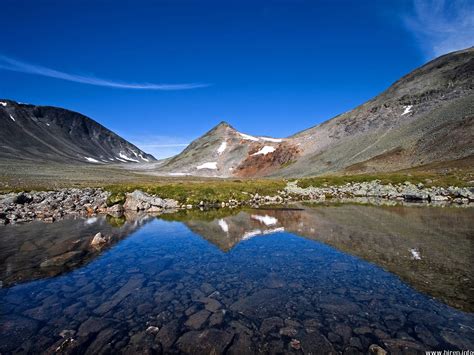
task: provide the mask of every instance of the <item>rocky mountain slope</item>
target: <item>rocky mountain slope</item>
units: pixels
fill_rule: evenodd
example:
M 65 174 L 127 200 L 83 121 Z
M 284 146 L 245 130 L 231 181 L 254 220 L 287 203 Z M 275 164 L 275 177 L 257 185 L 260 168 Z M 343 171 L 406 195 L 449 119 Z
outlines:
M 310 176 L 324 173 L 341 172 L 359 173 L 364 172 L 394 171 L 439 162 L 474 160 L 474 47 L 442 56 L 413 71 L 396 82 L 380 95 L 358 107 L 312 128 L 283 139 L 250 136 L 239 132 L 224 122 L 193 142 L 181 153 L 159 168 L 159 172 L 168 175 L 193 175 L 231 177 L 280 176 Z
M 119 136 L 93 120 L 76 112 L 54 107 L 22 104 L 9 100 L 0 100 L 0 160 L 21 160 L 39 162 L 86 163 L 98 165 L 118 163 L 143 163 L 155 161 L 153 156 L 144 152 Z
M 181 153 L 171 159 L 159 168 L 159 172 L 173 176 L 192 175 L 215 176 L 223 177 L 236 176 L 244 177 L 249 176 L 263 176 L 289 162 L 298 155 L 298 148 L 285 139 L 252 136 L 239 132 L 224 121 L 192 143 Z

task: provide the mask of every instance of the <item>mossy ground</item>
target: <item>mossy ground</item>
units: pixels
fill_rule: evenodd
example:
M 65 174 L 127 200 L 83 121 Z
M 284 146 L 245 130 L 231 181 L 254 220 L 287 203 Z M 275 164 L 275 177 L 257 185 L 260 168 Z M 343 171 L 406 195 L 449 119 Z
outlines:
M 108 202 L 110 204 L 119 203 L 123 203 L 125 199 L 125 193 L 139 190 L 165 198 L 175 199 L 181 203 L 195 205 L 203 201 L 207 203 L 218 203 L 232 199 L 239 201 L 244 201 L 250 199 L 250 194 L 269 195 L 275 195 L 286 186 L 286 181 L 282 180 L 271 180 L 223 180 L 189 181 L 163 182 L 144 184 L 120 184 L 105 186 L 103 187 L 112 193 Z

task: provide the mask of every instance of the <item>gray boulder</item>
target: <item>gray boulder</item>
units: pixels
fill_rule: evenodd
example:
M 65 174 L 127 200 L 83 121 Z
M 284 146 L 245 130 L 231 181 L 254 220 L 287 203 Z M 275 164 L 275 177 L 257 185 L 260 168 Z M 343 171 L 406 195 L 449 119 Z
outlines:
M 178 207 L 178 202 L 174 200 L 170 199 L 162 199 L 156 196 L 150 195 L 139 190 L 135 190 L 134 192 L 126 194 L 126 200 L 123 206 L 124 210 L 135 211 L 139 211 L 144 210 L 146 211 L 151 209 L 152 211 L 160 209 L 172 209 Z

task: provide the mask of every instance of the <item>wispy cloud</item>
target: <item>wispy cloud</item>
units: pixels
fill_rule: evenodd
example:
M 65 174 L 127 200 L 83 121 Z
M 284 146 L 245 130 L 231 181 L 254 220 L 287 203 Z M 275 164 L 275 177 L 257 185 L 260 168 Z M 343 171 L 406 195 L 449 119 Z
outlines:
M 24 62 L 4 55 L 0 55 L 0 69 L 38 75 L 74 82 L 91 85 L 116 88 L 142 90 L 161 90 L 165 91 L 178 90 L 186 90 L 206 87 L 211 85 L 204 83 L 193 83 L 171 84 L 141 83 L 126 82 L 99 78 L 94 76 L 68 73 L 45 67 L 40 65 Z
M 427 58 L 432 58 L 453 51 L 466 48 L 474 45 L 474 2 L 470 0 L 413 0 L 413 13 L 407 16 L 403 19 L 408 29 L 413 32 L 419 42 Z

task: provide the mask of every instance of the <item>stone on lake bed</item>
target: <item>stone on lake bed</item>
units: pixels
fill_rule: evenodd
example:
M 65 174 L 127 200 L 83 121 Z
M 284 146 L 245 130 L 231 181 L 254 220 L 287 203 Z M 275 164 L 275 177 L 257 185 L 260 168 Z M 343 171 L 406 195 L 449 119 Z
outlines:
M 95 317 L 91 317 L 81 324 L 78 330 L 78 336 L 87 336 L 92 333 L 96 333 L 110 325 L 110 321 L 103 318 Z
M 98 232 L 94 237 L 91 242 L 90 245 L 93 246 L 97 246 L 106 243 L 106 239 L 102 236 L 101 232 Z
M 301 349 L 301 343 L 300 341 L 296 339 L 292 339 L 290 342 L 290 346 L 294 349 L 297 350 Z
M 204 323 L 206 322 L 209 317 L 211 313 L 206 310 L 202 310 L 190 316 L 186 322 L 185 323 L 186 326 L 193 329 L 197 329 L 201 328 Z
M 209 297 L 205 297 L 205 298 L 199 300 L 199 302 L 204 304 L 205 305 L 205 309 L 211 312 L 215 312 L 222 307 L 222 304 L 218 301 L 214 299 Z
M 18 342 L 25 342 L 31 337 L 37 334 L 38 327 L 39 323 L 36 321 L 30 318 L 19 316 L 14 317 L 6 315 L 2 315 L 0 327 L 0 353 L 8 353 L 16 348 Z
M 81 255 L 83 253 L 80 251 L 71 251 L 65 253 L 46 260 L 41 263 L 40 266 L 42 268 L 50 267 L 61 266 L 75 259 Z
M 110 300 L 103 303 L 97 308 L 93 312 L 97 314 L 102 315 L 108 312 L 120 303 L 124 299 L 130 294 L 141 287 L 143 283 L 143 279 L 139 278 L 130 278 L 127 283 L 123 286 L 114 294 L 110 298 Z
M 371 344 L 369 348 L 369 352 L 370 354 L 379 355 L 385 355 L 388 353 L 383 348 L 378 345 L 374 344 Z
M 201 331 L 191 331 L 186 333 L 179 338 L 177 342 L 177 346 L 179 350 L 185 353 L 199 355 L 222 354 L 231 342 L 234 336 L 234 334 L 221 330 L 212 328 Z
M 296 329 L 292 327 L 284 327 L 279 330 L 279 334 L 283 336 L 292 337 L 294 337 L 297 333 L 297 329 Z
M 161 328 L 156 336 L 156 340 L 160 342 L 163 346 L 164 348 L 168 348 L 172 346 L 175 342 L 179 335 L 179 330 L 180 324 L 178 320 L 174 320 L 168 323 L 167 323 L 163 326 Z
M 240 299 L 233 303 L 229 308 L 233 311 L 238 312 L 247 316 L 256 317 L 266 317 L 283 308 L 286 303 L 286 294 L 278 291 L 277 289 L 262 289 L 246 297 Z
M 285 325 L 284 324 L 283 320 L 279 317 L 270 317 L 272 318 L 268 318 L 264 319 L 260 327 L 260 333 L 265 334 L 276 331 L 277 329 L 281 328 Z
M 160 328 L 156 326 L 150 326 L 146 329 L 146 333 L 149 334 L 157 334 L 159 332 Z

